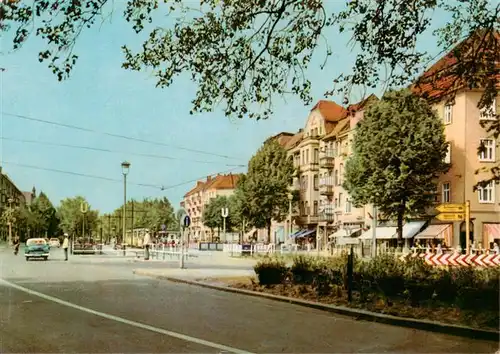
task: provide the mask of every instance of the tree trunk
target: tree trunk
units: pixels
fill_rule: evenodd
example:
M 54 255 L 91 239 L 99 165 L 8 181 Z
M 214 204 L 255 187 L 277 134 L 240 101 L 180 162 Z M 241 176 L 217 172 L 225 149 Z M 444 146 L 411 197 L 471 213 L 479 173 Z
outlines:
M 267 243 L 269 244 L 271 241 L 271 222 L 268 222 L 267 225 Z
M 405 202 L 406 201 L 402 200 L 398 211 L 397 220 L 397 238 L 398 250 L 402 250 L 404 242 L 403 237 L 403 221 L 405 209 Z

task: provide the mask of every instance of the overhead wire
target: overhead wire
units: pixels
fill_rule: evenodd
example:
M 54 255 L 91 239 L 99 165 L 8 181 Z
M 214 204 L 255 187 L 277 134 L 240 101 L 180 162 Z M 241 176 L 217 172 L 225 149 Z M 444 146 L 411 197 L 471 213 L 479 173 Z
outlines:
M 148 140 L 140 138 L 118 134 L 100 131 L 95 130 L 70 124 L 57 122 L 38 118 L 31 117 L 24 115 L 11 113 L 2 111 L 3 115 L 20 119 L 31 121 L 58 126 L 81 131 L 94 133 L 128 140 L 151 144 L 155 145 L 168 147 L 191 152 L 208 155 L 215 156 L 228 159 L 237 160 L 243 160 L 239 158 L 226 155 L 209 152 L 201 150 L 183 147 L 165 143 L 156 141 Z
M 104 180 L 111 182 L 118 182 L 122 184 L 123 180 L 102 176 L 80 173 L 72 171 L 68 171 L 39 166 L 25 164 L 15 163 L 17 162 L 4 161 L 5 164 L 26 168 L 46 171 L 83 177 Z M 218 174 L 222 174 L 231 172 L 241 167 L 234 167 L 224 171 L 213 173 L 208 175 L 204 175 L 198 178 L 168 186 L 140 183 L 129 182 L 129 184 L 144 187 L 154 188 L 163 191 L 181 186 L 195 182 L 208 176 L 214 176 Z
M 0 139 L 7 141 L 12 141 L 16 142 L 37 144 L 44 145 L 59 147 L 63 147 L 95 151 L 103 152 L 116 153 L 120 153 L 151 158 L 174 160 L 178 160 L 182 161 L 191 162 L 213 164 L 221 164 L 225 166 L 232 167 L 244 167 L 247 165 L 239 164 L 228 164 L 223 162 L 213 161 L 196 160 L 187 158 L 175 157 L 170 156 L 145 153 L 128 152 L 103 148 L 94 147 L 90 146 L 85 146 L 68 144 L 56 143 L 45 141 L 24 139 L 20 139 L 7 137 L 0 137 Z

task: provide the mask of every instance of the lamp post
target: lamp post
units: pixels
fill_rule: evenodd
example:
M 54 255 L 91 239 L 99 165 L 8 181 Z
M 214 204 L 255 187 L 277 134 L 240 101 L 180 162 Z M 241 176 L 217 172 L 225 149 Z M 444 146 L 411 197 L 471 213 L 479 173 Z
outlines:
M 124 193 L 123 214 L 123 223 L 122 228 L 123 226 L 122 238 L 122 242 L 123 254 L 125 257 L 126 253 L 125 243 L 126 231 L 126 204 L 127 200 L 126 193 L 126 181 L 127 175 L 129 171 L 130 166 L 130 162 L 125 161 L 121 163 L 122 169 L 122 171 L 124 179 Z
M 14 199 L 10 198 L 8 200 L 9 205 L 8 224 L 8 231 L 9 245 L 12 244 L 12 221 L 13 217 L 12 212 L 12 207 L 11 207 L 13 200 Z
M 289 239 L 292 234 L 292 207 L 293 195 L 292 193 L 288 193 L 289 207 L 288 216 L 289 220 L 288 229 L 288 237 Z M 286 240 L 285 241 L 286 243 Z

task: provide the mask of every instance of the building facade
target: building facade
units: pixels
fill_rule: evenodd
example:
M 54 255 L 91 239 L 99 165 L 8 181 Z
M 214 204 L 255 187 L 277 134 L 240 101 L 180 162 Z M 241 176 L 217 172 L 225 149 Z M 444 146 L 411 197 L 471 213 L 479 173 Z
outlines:
M 197 185 L 185 195 L 181 204 L 191 219 L 191 224 L 189 231 L 190 239 L 200 241 L 211 241 L 214 236 L 215 236 L 210 229 L 204 226 L 203 221 L 203 212 L 205 208 L 211 200 L 219 196 L 224 196 L 228 197 L 233 194 L 238 182 L 240 176 L 236 174 L 219 175 L 219 173 L 216 177 L 208 176 L 205 181 L 197 181 Z

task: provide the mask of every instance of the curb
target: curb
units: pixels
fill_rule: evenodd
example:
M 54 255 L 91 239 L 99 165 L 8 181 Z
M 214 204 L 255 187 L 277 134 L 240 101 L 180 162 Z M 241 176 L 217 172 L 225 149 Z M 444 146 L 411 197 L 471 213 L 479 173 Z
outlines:
M 249 296 L 265 298 L 269 299 L 338 314 L 353 317 L 357 320 L 362 320 L 415 329 L 446 334 L 474 339 L 478 339 L 498 342 L 500 337 L 500 332 L 485 330 L 464 326 L 448 324 L 426 320 L 412 319 L 372 312 L 364 310 L 326 304 L 283 296 L 242 289 L 228 287 L 211 284 L 194 280 L 190 280 L 167 276 L 153 274 L 147 271 L 139 270 L 133 270 L 133 274 L 146 276 L 178 283 L 182 283 L 231 293 L 241 294 Z

